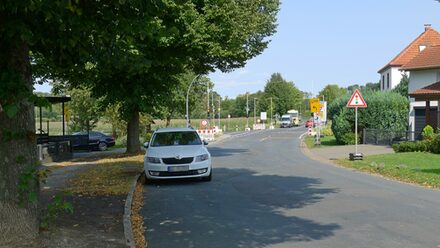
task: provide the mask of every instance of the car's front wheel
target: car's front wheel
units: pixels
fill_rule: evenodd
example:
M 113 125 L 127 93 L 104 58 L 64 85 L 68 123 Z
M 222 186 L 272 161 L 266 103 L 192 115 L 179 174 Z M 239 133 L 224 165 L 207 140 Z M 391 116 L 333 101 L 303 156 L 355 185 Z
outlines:
M 146 175 L 144 170 L 141 174 L 139 179 L 141 184 L 144 185 L 145 185 L 149 184 L 149 180 L 148 180 Z
M 108 146 L 107 148 L 107 143 L 103 142 L 101 142 L 98 144 L 98 148 L 100 151 L 104 151 L 107 150 Z
M 202 178 L 203 181 L 211 181 L 212 179 L 212 170 L 209 175 L 205 177 Z

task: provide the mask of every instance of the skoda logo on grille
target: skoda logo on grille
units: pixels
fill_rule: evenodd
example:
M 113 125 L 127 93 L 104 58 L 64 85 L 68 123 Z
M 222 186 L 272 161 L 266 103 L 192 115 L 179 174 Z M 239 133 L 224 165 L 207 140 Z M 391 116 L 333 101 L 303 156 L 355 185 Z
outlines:
M 181 159 L 180 155 L 176 155 L 175 157 L 177 160 L 181 160 Z

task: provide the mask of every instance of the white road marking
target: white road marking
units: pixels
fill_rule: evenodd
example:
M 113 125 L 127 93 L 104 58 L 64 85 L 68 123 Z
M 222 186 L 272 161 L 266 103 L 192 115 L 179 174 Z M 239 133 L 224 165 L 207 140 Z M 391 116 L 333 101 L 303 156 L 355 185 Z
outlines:
M 302 134 L 299 138 L 300 140 L 304 137 L 303 136 L 308 134 L 308 132 L 306 132 Z

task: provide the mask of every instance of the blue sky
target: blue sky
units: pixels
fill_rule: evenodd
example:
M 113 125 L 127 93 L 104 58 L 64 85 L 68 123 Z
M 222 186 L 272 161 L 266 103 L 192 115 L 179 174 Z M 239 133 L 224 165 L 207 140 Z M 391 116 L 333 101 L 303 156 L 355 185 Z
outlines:
M 316 93 L 326 85 L 334 82 L 342 87 L 357 83 L 361 84 L 380 81 L 377 71 L 387 63 L 419 35 L 424 31 L 424 23 L 432 24 L 433 28 L 440 32 L 440 4 L 434 0 L 367 0 L 363 1 L 345 0 L 311 0 L 305 1 L 283 0 L 278 17 L 278 29 L 267 49 L 259 56 L 249 61 L 246 67 L 227 74 L 217 73 L 210 74 L 210 78 L 215 84 L 215 89 L 223 96 L 234 97 L 247 91 L 252 92 L 263 90 L 266 82 L 272 73 L 280 72 L 284 78 L 295 83 L 299 90 Z
M 215 90 L 223 96 L 234 97 L 247 91 L 252 93 L 262 89 L 272 73 L 280 72 L 284 78 L 295 83 L 299 90 L 316 93 L 326 85 L 332 83 L 346 86 L 357 83 L 375 82 L 379 80 L 378 70 L 387 63 L 414 39 L 424 31 L 424 23 L 432 24 L 433 28 L 440 32 L 440 4 L 434 0 L 367 0 L 363 1 L 345 0 L 309 0 L 305 1 L 289 0 L 283 0 L 278 17 L 278 24 L 277 33 L 271 37 L 271 42 L 266 50 L 260 55 L 249 61 L 245 67 L 226 74 L 218 72 L 208 75 L 215 84 Z M 37 91 L 49 91 L 51 87 L 35 85 Z

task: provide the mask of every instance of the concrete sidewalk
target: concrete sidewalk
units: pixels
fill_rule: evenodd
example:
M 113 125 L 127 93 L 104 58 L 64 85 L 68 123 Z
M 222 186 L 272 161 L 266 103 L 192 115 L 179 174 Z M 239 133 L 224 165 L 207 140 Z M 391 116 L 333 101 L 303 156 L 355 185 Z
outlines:
M 318 160 L 324 162 L 330 163 L 334 160 L 345 158 L 349 158 L 349 153 L 355 153 L 355 146 L 353 145 L 326 147 L 309 149 L 303 142 L 302 147 L 303 153 L 313 159 Z M 394 153 L 393 149 L 389 146 L 365 145 L 358 145 L 358 152 L 364 154 L 364 156 L 382 154 Z

